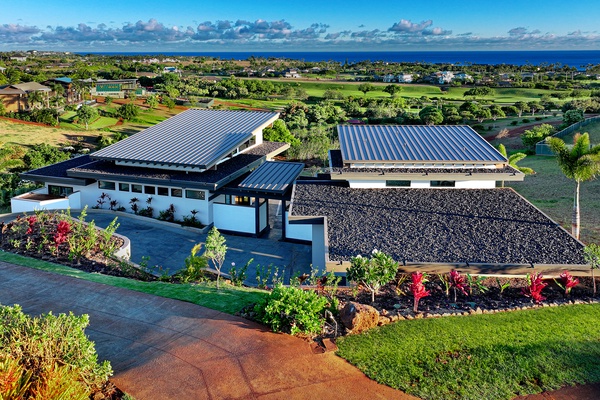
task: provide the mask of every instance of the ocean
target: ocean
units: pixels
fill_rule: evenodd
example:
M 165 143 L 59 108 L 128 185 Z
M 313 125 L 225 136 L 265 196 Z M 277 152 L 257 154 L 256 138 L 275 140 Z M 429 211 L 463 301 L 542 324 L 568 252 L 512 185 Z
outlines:
M 328 61 L 343 63 L 353 63 L 368 60 L 372 61 L 395 62 L 446 63 L 458 65 L 479 64 L 487 64 L 496 65 L 500 64 L 523 65 L 560 64 L 581 69 L 590 64 L 595 65 L 600 63 L 600 50 L 562 50 L 560 51 L 390 51 L 368 52 L 282 52 L 260 51 L 236 52 L 114 52 L 81 53 L 79 54 L 118 55 L 140 56 L 144 55 L 151 56 L 161 55 L 165 56 L 216 57 L 226 60 L 243 60 L 251 57 L 282 58 L 301 60 L 309 62 Z

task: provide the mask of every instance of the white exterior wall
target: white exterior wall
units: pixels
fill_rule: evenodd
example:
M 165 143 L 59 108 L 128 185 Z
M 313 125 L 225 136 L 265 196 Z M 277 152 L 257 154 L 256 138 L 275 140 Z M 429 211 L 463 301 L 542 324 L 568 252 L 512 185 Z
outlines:
M 213 206 L 214 226 L 219 229 L 255 234 L 255 210 L 254 206 L 241 206 L 215 203 Z
M 268 223 L 267 217 L 268 207 L 268 201 L 264 201 L 264 203 L 260 205 L 259 216 L 259 229 L 261 232 L 267 227 Z
M 285 224 L 286 234 L 286 238 L 300 240 L 308 241 L 312 241 L 312 225 L 306 224 L 290 224 L 288 220 L 288 212 L 286 212 Z
M 150 195 L 143 193 L 137 193 L 122 191 L 118 190 L 119 181 L 115 181 L 116 190 L 99 189 L 97 182 L 87 186 L 72 186 L 75 191 L 80 191 L 80 200 L 78 206 L 71 204 L 71 209 L 82 208 L 86 205 L 91 208 L 97 205 L 97 201 L 102 193 L 106 193 L 112 200 L 116 200 L 119 203 L 117 207 L 121 206 L 125 208 L 127 213 L 133 213 L 130 206 L 130 200 L 134 197 L 139 198 L 138 207 L 141 209 L 147 207 L 146 201 L 148 197 L 153 197 L 152 202 L 150 206 L 154 209 L 154 217 L 158 217 L 160 211 L 165 211 L 172 203 L 175 208 L 175 218 L 181 220 L 185 216 L 191 216 L 190 211 L 194 209 L 199 211 L 197 217 L 201 223 L 207 225 L 212 223 L 212 216 L 209 210 L 209 192 L 204 190 L 205 196 L 205 200 L 190 199 L 185 198 L 185 189 L 184 189 L 182 198 L 168 196 Z M 109 209 L 109 205 L 107 201 L 102 208 Z M 159 185 L 162 187 L 168 187 L 170 192 L 171 187 Z M 68 186 L 70 185 L 56 184 L 60 186 Z M 124 183 L 129 183 L 131 188 L 131 182 L 121 182 Z M 153 185 L 144 185 L 158 187 Z M 174 187 L 180 189 L 182 187 Z
M 351 188 L 373 189 L 398 188 L 400 187 L 386 186 L 386 180 L 354 180 L 356 181 L 348 180 L 350 187 Z M 480 189 L 489 188 L 496 188 L 496 180 L 470 180 L 468 181 L 455 181 L 456 183 L 454 188 L 476 188 Z M 412 180 L 410 188 L 430 188 L 430 181 Z M 441 189 L 452 189 L 452 187 L 438 187 Z
M 376 188 L 380 189 L 382 188 L 386 188 L 386 183 L 384 179 L 383 181 L 377 180 L 358 180 L 356 181 L 348 180 L 350 188 Z
M 471 188 L 480 189 L 495 188 L 496 186 L 496 181 L 487 180 L 477 181 L 471 180 L 473 181 L 456 181 L 456 188 Z

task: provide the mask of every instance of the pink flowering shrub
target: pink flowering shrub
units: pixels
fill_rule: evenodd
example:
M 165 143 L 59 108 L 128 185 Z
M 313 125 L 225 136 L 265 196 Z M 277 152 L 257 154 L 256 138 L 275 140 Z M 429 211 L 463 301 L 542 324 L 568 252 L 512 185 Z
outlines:
M 450 287 L 454 288 L 454 301 L 457 302 L 457 292 L 460 291 L 466 296 L 468 296 L 467 290 L 469 287 L 466 277 L 462 275 L 456 270 L 452 270 L 449 275 L 449 281 Z
M 68 221 L 62 220 L 57 224 L 57 228 L 56 232 L 54 236 L 54 242 L 56 250 L 58 250 L 58 247 L 63 243 L 67 241 L 68 237 L 68 235 L 71 231 L 71 225 Z

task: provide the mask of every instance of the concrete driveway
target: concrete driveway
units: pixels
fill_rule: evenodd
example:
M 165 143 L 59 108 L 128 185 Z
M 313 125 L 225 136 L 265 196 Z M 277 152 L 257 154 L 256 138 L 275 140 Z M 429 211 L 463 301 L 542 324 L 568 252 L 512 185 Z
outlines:
M 20 304 L 26 313 L 33 315 L 73 311 L 77 315 L 86 313 L 90 316 L 90 325 L 86 332 L 96 345 L 100 360 L 109 359 L 115 372 L 112 381 L 121 389 L 138 399 L 287 399 L 415 399 L 401 392 L 375 383 L 345 361 L 331 353 L 313 354 L 308 343 L 288 335 L 271 333 L 262 326 L 244 319 L 188 303 L 154 296 L 0 262 L 0 303 L 7 305 Z
M 201 234 L 176 226 L 164 224 L 156 220 L 119 214 L 117 222 L 121 224 L 116 232 L 129 238 L 131 242 L 131 260 L 137 263 L 141 262 L 143 257 L 149 257 L 149 266 L 160 266 L 164 270 L 168 270 L 171 274 L 185 267 L 184 261 L 195 244 L 206 241 L 206 234 Z M 277 231 L 265 238 L 257 238 L 229 235 L 225 235 L 228 251 L 222 272 L 227 272 L 234 261 L 238 270 L 253 257 L 254 261 L 249 267 L 247 273 L 247 283 L 256 284 L 256 270 L 257 266 L 266 267 L 270 265 L 279 269 L 279 276 L 284 275 L 286 279 L 295 274 L 309 273 L 311 261 L 311 247 L 306 245 L 279 241 Z M 94 220 L 97 226 L 104 228 L 115 218 L 115 214 L 88 210 L 87 221 Z

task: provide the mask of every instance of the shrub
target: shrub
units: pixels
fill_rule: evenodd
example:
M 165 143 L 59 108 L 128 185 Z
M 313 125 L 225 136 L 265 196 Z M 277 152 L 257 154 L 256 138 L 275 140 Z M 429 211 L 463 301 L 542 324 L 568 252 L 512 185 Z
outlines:
M 359 255 L 351 258 L 351 265 L 347 271 L 347 280 L 364 285 L 371 293 L 371 302 L 375 302 L 375 295 L 383 285 L 387 284 L 395 278 L 398 268 L 398 264 L 388 255 L 380 251 L 374 250 L 370 259 L 365 258 Z
M 530 121 L 530 119 L 526 118 L 525 118 L 521 121 L 524 123 L 529 123 Z
M 217 277 L 216 284 L 217 290 L 219 287 L 219 283 L 221 272 L 222 267 L 225 260 L 227 250 L 226 241 L 224 237 L 220 233 L 214 225 L 209 232 L 205 242 L 205 248 L 204 257 L 211 260 L 214 268 L 217 272 Z
M 24 314 L 20 306 L 16 305 L 11 307 L 0 305 L 0 359 L 13 359 L 26 368 L 28 372 L 21 374 L 21 378 L 26 378 L 25 374 L 31 374 L 32 389 L 36 390 L 30 394 L 40 393 L 33 398 L 59 398 L 46 395 L 61 386 L 67 393 L 75 394 L 84 389 L 86 399 L 91 394 L 102 390 L 112 372 L 110 364 L 106 361 L 99 365 L 94 343 L 88 339 L 84 332 L 89 323 L 88 315 L 76 316 L 71 313 L 55 315 L 51 313 L 32 318 Z M 14 366 L 7 365 L 6 361 L 0 367 L 0 371 L 9 368 L 14 370 Z M 68 398 L 82 398 L 74 395 Z
M 174 222 L 175 220 L 175 208 L 173 204 L 169 204 L 171 205 L 166 209 L 167 210 L 161 211 L 159 213 L 158 219 L 161 220 L 169 222 Z
M 572 276 L 569 272 L 565 270 L 559 276 L 559 280 L 558 282 L 555 278 L 555 283 L 565 291 L 565 296 L 568 296 L 570 293 L 572 288 L 579 284 L 579 279 Z
M 294 335 L 301 333 L 310 334 L 317 334 L 321 332 L 324 322 L 324 313 L 328 305 L 328 300 L 312 291 L 305 291 L 299 288 L 277 285 L 269 295 L 254 307 L 258 320 L 263 323 L 268 325 L 273 331 L 290 333 Z
M 518 123 L 518 121 L 516 120 L 512 120 L 510 124 L 514 126 L 516 126 Z
M 185 264 L 186 268 L 178 272 L 176 275 L 183 283 L 202 281 L 204 278 L 204 271 L 207 266 L 207 261 L 206 257 L 202 256 L 197 256 L 197 254 L 201 248 L 203 244 L 199 243 L 192 248 L 191 253 L 185 260 Z

